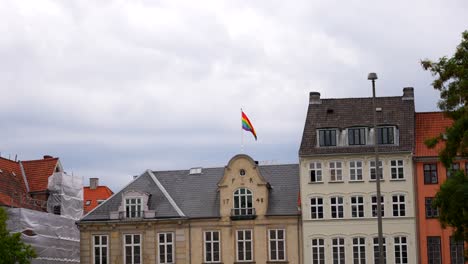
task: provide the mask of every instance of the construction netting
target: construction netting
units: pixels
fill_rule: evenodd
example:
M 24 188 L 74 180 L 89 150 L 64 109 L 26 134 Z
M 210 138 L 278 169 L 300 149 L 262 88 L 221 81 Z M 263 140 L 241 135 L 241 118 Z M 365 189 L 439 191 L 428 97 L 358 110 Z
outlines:
M 38 257 L 32 260 L 32 264 L 55 263 L 80 263 L 80 235 L 74 219 L 68 218 L 62 216 L 49 213 L 41 212 L 23 208 L 8 208 L 8 220 L 7 225 L 10 232 L 15 233 L 20 232 L 23 241 L 27 244 L 31 245 L 35 250 Z
M 47 212 L 55 214 L 60 214 L 61 216 L 77 220 L 81 218 L 83 214 L 83 181 L 81 177 L 72 176 L 62 172 L 57 172 L 48 178 L 48 189 L 50 193 L 47 203 Z

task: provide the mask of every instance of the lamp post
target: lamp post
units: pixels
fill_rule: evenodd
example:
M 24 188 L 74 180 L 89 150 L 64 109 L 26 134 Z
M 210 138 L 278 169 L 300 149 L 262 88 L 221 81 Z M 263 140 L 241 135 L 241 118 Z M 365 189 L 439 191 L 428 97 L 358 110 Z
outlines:
M 377 73 L 368 73 L 368 80 L 372 80 L 372 91 L 373 95 L 372 100 L 373 124 L 374 130 L 374 149 L 375 153 L 376 187 L 377 210 L 378 232 L 379 263 L 380 264 L 384 264 L 383 253 L 383 240 L 382 221 L 381 188 L 380 183 L 381 179 L 379 161 L 378 139 L 377 138 L 378 134 L 377 131 L 376 108 L 375 82 L 377 78 Z

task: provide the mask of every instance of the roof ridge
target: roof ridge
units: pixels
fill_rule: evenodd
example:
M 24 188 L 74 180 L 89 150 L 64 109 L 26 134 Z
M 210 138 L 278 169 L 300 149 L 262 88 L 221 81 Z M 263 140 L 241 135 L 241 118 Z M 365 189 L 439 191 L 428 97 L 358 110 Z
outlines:
M 181 217 L 185 217 L 185 215 L 183 212 L 176 203 L 171 196 L 164 187 L 151 170 L 148 169 L 147 172 L 151 177 L 158 187 L 168 200 L 173 207 Z
M 35 162 L 44 161 L 48 161 L 59 160 L 59 158 L 58 157 L 54 157 L 54 158 L 41 159 L 31 160 L 22 160 L 22 162 Z
M 169 172 L 177 172 L 190 171 L 190 169 L 176 169 L 172 170 L 148 170 L 151 171 L 152 173 Z M 257 165 L 260 167 L 275 166 L 279 166 L 296 165 L 300 165 L 297 163 L 283 163 L 281 164 L 266 164 L 260 165 L 262 164 Z M 205 167 L 199 166 L 201 167 L 193 167 L 193 168 L 212 169 L 224 169 L 224 166 L 216 167 Z
M 345 98 L 320 98 L 320 100 L 341 100 L 358 99 L 372 99 L 372 97 L 347 97 Z M 375 98 L 378 99 L 394 98 L 401 98 L 404 96 L 379 96 Z

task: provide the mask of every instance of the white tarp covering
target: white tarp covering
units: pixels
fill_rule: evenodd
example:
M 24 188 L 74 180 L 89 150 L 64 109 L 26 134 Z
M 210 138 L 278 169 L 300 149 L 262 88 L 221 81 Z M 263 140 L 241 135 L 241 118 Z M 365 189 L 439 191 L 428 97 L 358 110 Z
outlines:
M 81 218 L 83 214 L 83 185 L 81 177 L 72 176 L 62 172 L 57 172 L 48 178 L 48 189 L 50 193 L 47 203 L 47 211 L 50 213 L 55 213 L 60 212 L 61 216 L 77 220 Z
M 68 218 L 58 215 L 21 208 L 8 208 L 8 223 L 7 221 L 8 230 L 13 233 L 21 232 L 23 241 L 33 247 L 39 257 L 32 261 L 33 264 L 51 263 L 80 263 L 80 234 L 74 219 Z

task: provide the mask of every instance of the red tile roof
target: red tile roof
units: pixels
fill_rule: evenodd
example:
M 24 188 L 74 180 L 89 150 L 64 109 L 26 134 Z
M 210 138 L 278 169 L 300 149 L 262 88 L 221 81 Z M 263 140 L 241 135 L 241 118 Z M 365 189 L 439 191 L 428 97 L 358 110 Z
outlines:
M 22 162 L 27 178 L 30 190 L 30 192 L 43 191 L 47 190 L 48 186 L 48 178 L 53 174 L 58 162 L 58 158 L 44 157 L 46 158 L 38 160 L 22 161 Z
M 444 144 L 441 142 L 437 144 L 435 148 L 431 149 L 424 144 L 425 140 L 435 137 L 445 132 L 445 129 L 453 124 L 453 120 L 449 118 L 444 116 L 443 112 L 429 112 L 425 113 L 416 113 L 416 117 L 415 120 L 416 124 L 415 129 L 415 136 L 416 140 L 415 145 L 415 157 L 433 157 L 438 156 L 439 151 L 443 148 Z
M 97 186 L 97 188 L 95 189 L 90 189 L 90 187 L 84 187 L 84 191 L 83 195 L 84 199 L 84 212 L 86 213 L 90 211 L 95 208 L 98 204 L 97 200 L 105 200 L 112 196 L 113 192 L 106 186 Z M 90 201 L 90 205 L 86 205 L 87 201 Z

